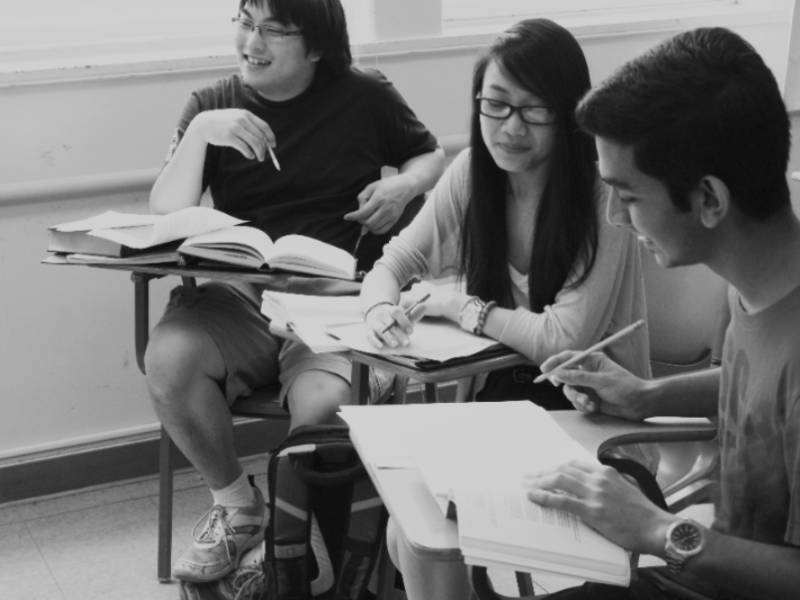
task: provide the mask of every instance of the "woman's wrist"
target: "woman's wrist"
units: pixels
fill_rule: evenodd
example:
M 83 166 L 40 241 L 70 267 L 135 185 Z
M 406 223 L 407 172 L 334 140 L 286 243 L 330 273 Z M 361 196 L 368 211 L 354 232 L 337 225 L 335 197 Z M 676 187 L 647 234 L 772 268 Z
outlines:
M 362 314 L 364 319 L 366 319 L 369 313 L 375 308 L 382 305 L 388 305 L 392 306 L 396 303 L 388 300 L 378 300 L 366 306 L 366 308 L 362 308 Z

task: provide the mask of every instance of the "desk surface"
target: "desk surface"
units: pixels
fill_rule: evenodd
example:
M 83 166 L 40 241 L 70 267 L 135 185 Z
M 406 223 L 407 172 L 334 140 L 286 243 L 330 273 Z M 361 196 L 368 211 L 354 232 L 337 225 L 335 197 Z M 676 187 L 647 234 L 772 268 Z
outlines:
M 185 266 L 171 263 L 161 264 L 94 264 L 88 263 L 83 265 L 72 265 L 130 272 L 156 278 L 170 275 L 182 277 L 190 277 L 223 281 L 244 281 L 262 285 L 272 290 L 324 295 L 352 295 L 360 293 L 361 282 L 326 277 L 308 276 L 296 273 L 280 272 L 268 273 L 223 266 L 218 267 L 204 266 Z
M 376 468 L 365 461 L 367 469 L 389 512 L 415 552 L 423 556 L 427 555 L 440 560 L 461 560 L 456 525 L 453 521 L 445 518 L 426 486 L 418 470 L 414 468 Z M 587 416 L 577 411 L 553 411 L 549 412 L 563 429 L 594 455 L 600 455 L 609 449 L 622 444 L 641 442 L 664 442 L 689 439 L 712 439 L 716 429 L 710 422 L 703 420 L 673 420 L 656 423 L 639 423 L 603 416 Z

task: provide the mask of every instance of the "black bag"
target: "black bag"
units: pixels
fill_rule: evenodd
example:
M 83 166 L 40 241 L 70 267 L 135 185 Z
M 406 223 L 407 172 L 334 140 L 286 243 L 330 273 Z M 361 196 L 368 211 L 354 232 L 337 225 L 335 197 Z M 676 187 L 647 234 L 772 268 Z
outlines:
M 266 533 L 264 571 L 268 586 L 274 594 L 263 600 L 304 600 L 308 598 L 361 600 L 366 597 L 369 580 L 382 546 L 386 520 L 386 511 L 350 440 L 347 425 L 314 425 L 296 428 L 271 454 L 268 473 L 271 517 Z M 320 575 L 321 561 L 311 550 L 313 517 L 317 520 L 334 578 L 325 586 L 325 574 Z M 314 581 L 329 589 L 311 589 Z
M 265 534 L 263 564 L 261 568 L 242 566 L 220 581 L 202 584 L 181 583 L 181 599 L 186 600 L 362 600 L 370 597 L 367 587 L 383 543 L 387 513 L 350 440 L 347 425 L 312 425 L 297 428 L 271 452 L 268 471 L 270 521 Z M 312 551 L 312 524 L 324 541 L 324 553 L 319 546 Z

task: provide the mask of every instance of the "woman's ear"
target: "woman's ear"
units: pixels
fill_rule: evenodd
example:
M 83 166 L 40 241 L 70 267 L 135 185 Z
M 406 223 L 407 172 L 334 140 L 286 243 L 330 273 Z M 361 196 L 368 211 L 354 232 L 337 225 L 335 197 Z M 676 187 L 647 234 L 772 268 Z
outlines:
M 726 217 L 730 209 L 731 198 L 728 186 L 718 177 L 711 175 L 706 175 L 700 179 L 693 193 L 695 208 L 700 216 L 701 224 L 710 229 L 716 228 Z

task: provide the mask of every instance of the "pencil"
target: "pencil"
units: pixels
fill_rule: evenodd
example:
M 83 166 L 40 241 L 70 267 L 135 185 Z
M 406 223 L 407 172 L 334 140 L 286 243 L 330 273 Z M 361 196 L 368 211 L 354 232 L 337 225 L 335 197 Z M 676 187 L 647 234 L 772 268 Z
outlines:
M 267 149 L 269 154 L 271 158 L 271 160 L 274 166 L 277 171 L 281 171 L 281 167 L 271 146 L 267 145 Z
M 407 308 L 404 313 L 407 318 L 410 318 L 413 310 L 429 299 L 431 293 L 427 293 L 420 298 Z M 382 330 L 380 334 L 384 334 L 397 325 L 397 321 L 393 319 L 393 321 Z
M 584 351 L 577 354 L 547 373 L 542 373 L 534 379 L 534 383 L 539 383 L 551 376 L 556 372 L 580 362 L 592 353 L 604 348 L 609 345 L 633 332 L 644 325 L 644 320 L 640 319 L 610 336 L 593 345 Z

